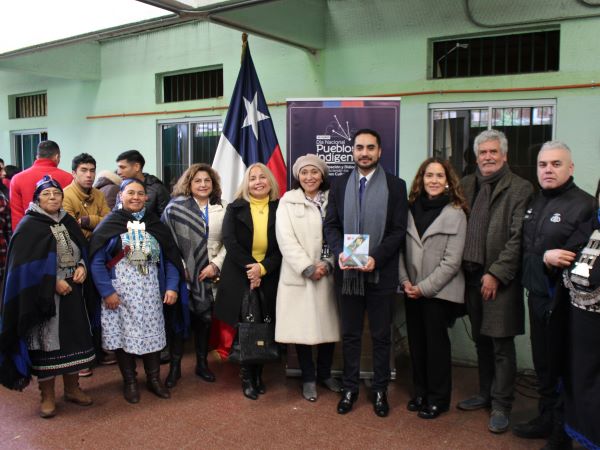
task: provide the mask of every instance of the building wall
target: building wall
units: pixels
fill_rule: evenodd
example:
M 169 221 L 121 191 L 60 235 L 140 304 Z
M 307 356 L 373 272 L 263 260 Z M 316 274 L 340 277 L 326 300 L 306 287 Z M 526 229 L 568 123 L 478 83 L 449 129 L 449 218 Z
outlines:
M 27 69 L 8 68 L 0 60 L 0 155 L 9 161 L 10 131 L 47 127 L 50 138 L 60 143 L 63 152 L 61 167 L 68 170 L 71 157 L 85 150 L 97 157 L 99 169 L 113 168 L 116 155 L 125 149 L 138 148 L 147 158 L 147 172 L 157 173 L 157 122 L 164 119 L 207 116 L 225 118 L 226 111 L 214 111 L 92 119 L 86 116 L 227 106 L 240 66 L 240 32 L 205 23 L 195 23 L 104 42 L 99 45 L 99 75 L 94 81 L 93 70 L 87 70 L 79 81 L 71 69 L 66 77 L 58 76 L 65 57 L 53 59 L 37 53 L 41 66 Z M 390 0 L 373 2 L 328 0 L 326 47 L 315 56 L 302 50 L 250 35 L 251 52 L 268 102 L 282 102 L 287 98 L 333 96 L 361 96 L 437 90 L 541 87 L 593 82 L 600 79 L 600 54 L 594 50 L 600 18 L 562 21 L 561 26 L 560 71 L 556 73 L 435 80 L 427 79 L 429 39 L 442 37 L 503 31 L 483 29 L 472 24 L 455 2 L 410 0 L 401 2 Z M 458 94 L 408 95 L 402 98 L 400 175 L 410 183 L 419 164 L 428 154 L 429 119 L 428 108 L 429 103 L 552 98 L 557 100 L 555 137 L 567 142 L 573 148 L 577 183 L 590 192 L 594 192 L 598 176 L 600 129 L 597 124 L 600 100 L 597 89 Z M 222 64 L 224 69 L 224 98 L 165 104 L 156 103 L 155 73 Z M 8 119 L 7 95 L 48 90 L 48 117 L 33 119 Z M 474 350 L 463 325 L 459 321 L 452 331 L 455 359 L 474 361 Z M 285 155 L 285 106 L 270 109 L 282 149 Z M 519 336 L 519 365 L 531 367 L 528 338 Z M 72 45 L 71 55 L 77 59 L 85 49 Z

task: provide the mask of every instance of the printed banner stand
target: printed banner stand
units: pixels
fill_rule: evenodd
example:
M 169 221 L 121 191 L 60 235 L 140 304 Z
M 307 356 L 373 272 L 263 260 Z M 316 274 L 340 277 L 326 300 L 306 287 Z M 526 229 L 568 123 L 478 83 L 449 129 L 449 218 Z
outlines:
M 297 157 L 313 152 L 327 163 L 331 177 L 335 178 L 351 170 L 354 166 L 351 141 L 353 134 L 361 128 L 371 128 L 381 135 L 382 156 L 380 162 L 386 171 L 397 176 L 399 172 L 399 152 L 400 98 L 321 98 L 319 99 L 287 99 L 287 165 L 290 169 Z M 292 180 L 292 172 L 288 169 L 288 187 Z

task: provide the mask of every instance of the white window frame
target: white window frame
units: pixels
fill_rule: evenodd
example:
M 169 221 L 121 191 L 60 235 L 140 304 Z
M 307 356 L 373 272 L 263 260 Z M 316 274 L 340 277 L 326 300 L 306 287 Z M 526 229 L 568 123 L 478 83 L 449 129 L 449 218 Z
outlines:
M 224 127 L 224 118 L 219 115 L 215 116 L 204 116 L 169 119 L 158 120 L 156 128 L 157 138 L 157 176 L 159 176 L 161 180 L 164 178 L 163 159 L 162 152 L 163 147 L 161 127 L 162 125 L 175 124 L 188 124 L 188 165 L 191 161 L 192 141 L 191 125 L 196 123 L 209 122 L 215 122 L 219 121 Z
M 15 136 L 38 135 L 44 133 L 48 134 L 47 128 L 36 128 L 38 129 L 16 130 L 10 131 L 10 148 L 11 160 L 15 165 L 18 161 L 18 152 L 21 152 L 21 158 L 23 161 L 22 148 L 17 150 L 15 143 Z M 21 171 L 25 168 L 20 167 Z M 42 137 L 40 136 L 40 141 Z

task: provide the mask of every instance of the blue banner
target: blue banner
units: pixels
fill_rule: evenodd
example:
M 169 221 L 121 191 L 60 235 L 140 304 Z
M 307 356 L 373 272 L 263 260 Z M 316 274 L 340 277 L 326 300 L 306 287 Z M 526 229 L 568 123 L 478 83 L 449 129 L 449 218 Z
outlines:
M 314 153 L 327 163 L 331 177 L 337 177 L 351 170 L 354 166 L 351 139 L 355 132 L 363 128 L 370 128 L 378 132 L 381 137 L 382 156 L 380 162 L 386 171 L 397 176 L 399 172 L 399 143 L 400 99 L 324 98 L 322 99 L 292 99 L 287 101 L 287 153 L 288 187 L 292 179 L 291 167 L 297 158 L 308 153 Z

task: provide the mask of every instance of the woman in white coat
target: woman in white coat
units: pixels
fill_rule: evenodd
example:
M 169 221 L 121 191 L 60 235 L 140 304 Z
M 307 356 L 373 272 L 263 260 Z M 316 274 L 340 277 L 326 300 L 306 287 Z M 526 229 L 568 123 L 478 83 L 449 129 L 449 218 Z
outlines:
M 461 266 L 467 223 L 466 214 L 467 206 L 456 175 L 448 161 L 430 157 L 421 164 L 414 179 L 409 196 L 410 210 L 407 229 L 406 248 L 400 258 L 400 282 L 406 295 L 406 317 L 415 391 L 415 397 L 408 402 L 407 408 L 411 411 L 418 411 L 418 416 L 425 419 L 433 419 L 449 409 L 451 390 L 451 350 L 448 329 L 455 316 L 457 304 L 464 303 L 464 277 Z
M 339 317 L 334 292 L 333 269 L 333 259 L 324 240 L 322 223 L 327 208 L 328 170 L 326 164 L 314 154 L 308 154 L 298 158 L 293 167 L 295 189 L 288 191 L 280 200 L 276 220 L 276 234 L 279 247 L 283 257 L 277 294 L 275 338 L 279 343 L 295 343 L 302 374 L 303 398 L 314 402 L 317 398 L 316 381 L 335 392 L 340 392 L 339 382 L 330 376 L 335 342 L 339 341 L 340 335 Z M 316 372 L 311 346 L 317 346 L 317 361 Z

